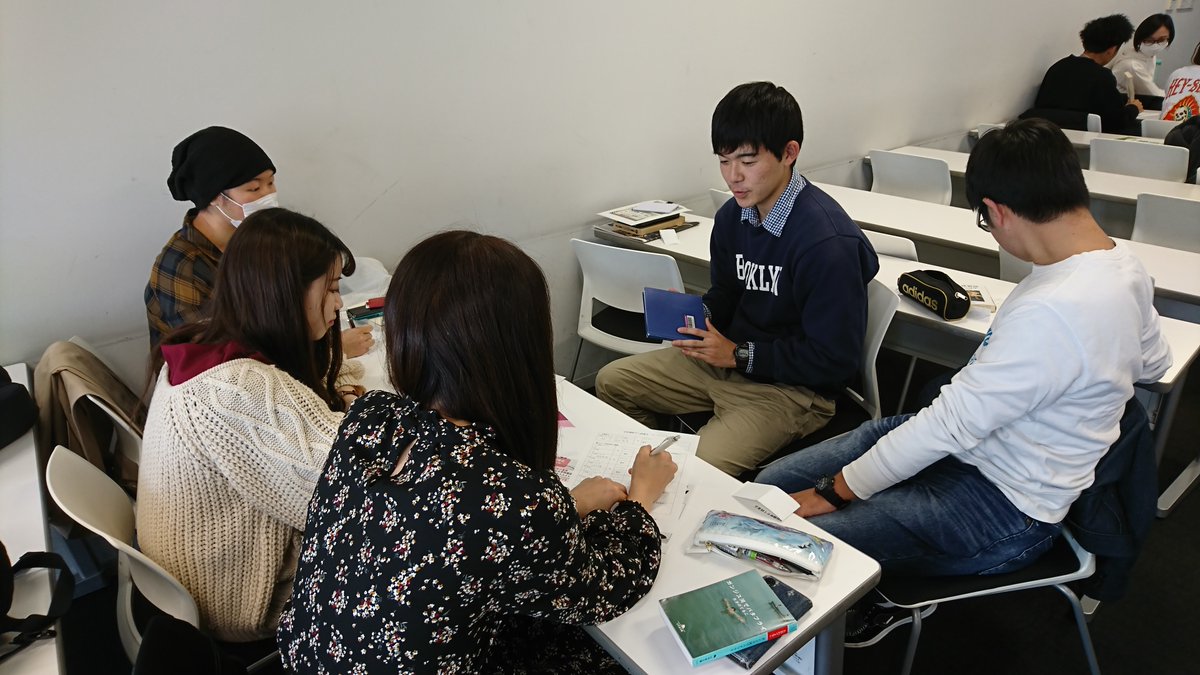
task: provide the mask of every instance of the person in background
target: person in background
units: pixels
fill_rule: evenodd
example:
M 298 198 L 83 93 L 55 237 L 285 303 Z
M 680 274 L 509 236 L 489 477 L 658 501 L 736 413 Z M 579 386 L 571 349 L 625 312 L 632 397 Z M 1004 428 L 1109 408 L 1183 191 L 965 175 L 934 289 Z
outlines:
M 1118 49 L 1133 36 L 1133 26 L 1124 15 L 1117 14 L 1089 21 L 1079 33 L 1084 52 L 1078 56 L 1070 55 L 1053 64 L 1046 73 L 1038 91 L 1034 108 L 1070 111 L 1100 115 L 1103 132 L 1115 133 L 1140 134 L 1137 116 L 1142 110 L 1142 103 L 1135 99 L 1131 101 L 1119 91 L 1113 73 L 1104 67 L 1116 56 Z
M 354 271 L 354 259 L 345 245 L 323 225 L 308 217 L 278 207 L 253 212 L 230 238 L 214 280 L 210 316 L 165 335 L 159 349 L 163 363 L 148 411 L 139 468 L 139 489 L 136 509 L 138 541 L 142 551 L 178 579 L 197 602 L 202 628 L 220 640 L 243 643 L 271 637 L 290 590 L 307 506 L 347 405 L 361 390 L 342 376 L 341 334 L 334 327 L 340 307 L 339 278 Z
M 1189 64 L 1179 68 L 1172 72 L 1167 80 L 1162 110 L 1162 119 L 1182 122 L 1195 117 L 1200 117 L 1200 42 L 1198 42 L 1193 51 Z
M 835 413 L 835 396 L 859 372 L 867 320 L 867 286 L 878 270 L 878 257 L 859 227 L 829 195 L 808 181 L 794 168 L 805 136 L 800 105 L 787 90 L 767 81 L 737 85 L 716 105 L 711 124 L 711 146 L 733 197 L 717 211 L 711 238 L 711 287 L 704 296 L 705 325 L 678 331 L 697 338 L 674 340 L 673 347 L 622 358 L 606 365 L 596 376 L 597 397 L 649 426 L 660 425 L 656 416 L 712 410 L 713 418 L 699 430 L 699 457 L 734 477 L 757 466 L 781 447 L 824 426 Z
M 1121 418 L 1138 382 L 1156 382 L 1173 363 L 1153 302 L 1153 281 L 1124 242 L 1107 237 L 1089 213 L 1089 196 L 1074 148 L 1059 128 L 1041 118 L 1016 122 L 982 137 L 971 153 L 965 176 L 967 202 L 978 211 L 978 224 L 1014 257 L 1033 263 L 1033 270 L 1009 294 L 972 358 L 921 412 L 868 422 L 855 430 L 769 464 L 756 479 L 793 493 L 798 514 L 880 562 L 885 574 L 927 576 L 1004 573 L 1022 568 L 1050 549 L 1072 502 L 1093 482 L 1096 466 L 1118 437 Z M 846 646 L 867 646 L 912 618 L 910 610 L 867 603 L 848 617 Z
M 180 201 L 191 201 L 195 205 L 185 213 L 182 227 L 173 234 L 156 258 L 144 293 L 152 354 L 164 335 L 174 329 L 202 318 L 213 289 L 217 268 L 222 255 L 237 227 L 253 212 L 278 205 L 275 183 L 275 166 L 262 148 L 242 133 L 225 127 L 213 126 L 194 133 L 176 145 L 172 153 L 172 169 L 167 181 L 172 197 Z M 342 343 L 348 357 L 357 357 L 367 352 L 374 343 L 368 327 L 345 330 Z
M 436 234 L 412 248 L 398 266 L 386 295 L 385 332 L 389 376 L 398 393 L 374 390 L 353 404 L 341 428 L 311 503 L 291 604 L 280 621 L 278 641 L 284 665 L 290 672 L 514 673 L 519 672 L 576 673 L 625 672 L 577 625 L 604 622 L 622 614 L 650 590 L 661 560 L 659 531 L 648 512 L 677 470 L 668 452 L 653 457 L 644 445 L 631 463 L 629 488 L 605 478 L 590 478 L 568 492 L 554 471 L 557 448 L 557 402 L 548 289 L 539 267 L 507 240 L 460 230 Z
M 1124 47 L 1108 65 L 1116 80 L 1117 89 L 1129 96 L 1128 83 L 1132 82 L 1134 95 L 1147 110 L 1160 110 L 1163 104 L 1164 90 L 1154 82 L 1158 58 L 1173 42 L 1175 35 L 1175 26 L 1171 17 L 1162 13 L 1151 15 L 1141 22 L 1135 31 L 1132 42 Z

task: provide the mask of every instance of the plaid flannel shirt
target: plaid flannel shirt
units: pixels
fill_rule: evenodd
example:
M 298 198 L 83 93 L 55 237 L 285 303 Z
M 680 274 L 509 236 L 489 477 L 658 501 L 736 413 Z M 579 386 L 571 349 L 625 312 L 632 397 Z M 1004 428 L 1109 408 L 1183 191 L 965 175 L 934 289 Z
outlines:
M 156 259 L 144 294 L 152 349 L 158 344 L 163 335 L 180 326 L 198 320 L 203 316 L 204 306 L 211 295 L 217 269 L 221 255 L 221 250 L 194 227 L 194 209 L 185 218 L 182 228 L 173 234 Z

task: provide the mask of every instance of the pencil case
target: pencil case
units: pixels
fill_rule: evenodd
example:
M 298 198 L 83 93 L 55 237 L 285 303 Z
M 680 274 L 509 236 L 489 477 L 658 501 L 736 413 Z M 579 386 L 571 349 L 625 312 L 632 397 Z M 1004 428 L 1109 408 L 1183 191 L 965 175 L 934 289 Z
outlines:
M 696 546 L 742 559 L 773 573 L 820 578 L 832 552 L 833 544 L 827 540 L 784 526 L 728 512 L 715 510 L 709 512 L 696 531 L 693 542 Z
M 970 307 L 970 300 L 965 289 L 943 272 L 935 270 L 917 270 L 904 273 L 896 280 L 901 293 L 912 298 L 943 319 L 948 321 L 960 319 L 967 314 Z

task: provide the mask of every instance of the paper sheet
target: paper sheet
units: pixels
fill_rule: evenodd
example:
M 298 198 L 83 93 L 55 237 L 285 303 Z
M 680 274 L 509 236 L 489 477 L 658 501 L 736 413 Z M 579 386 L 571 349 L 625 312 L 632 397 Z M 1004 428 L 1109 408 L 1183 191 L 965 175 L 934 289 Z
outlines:
M 665 438 L 677 434 L 661 431 L 621 431 L 591 432 L 575 427 L 559 428 L 558 456 L 556 462 L 556 471 L 565 486 L 571 489 L 587 478 L 597 476 L 608 478 L 628 487 L 630 479 L 629 470 L 641 445 L 656 445 Z M 682 477 L 689 458 L 695 455 L 699 439 L 696 435 L 678 434 L 681 438 L 667 449 L 678 467 L 675 477 L 650 511 L 664 533 L 670 530 L 683 511 L 686 491 Z

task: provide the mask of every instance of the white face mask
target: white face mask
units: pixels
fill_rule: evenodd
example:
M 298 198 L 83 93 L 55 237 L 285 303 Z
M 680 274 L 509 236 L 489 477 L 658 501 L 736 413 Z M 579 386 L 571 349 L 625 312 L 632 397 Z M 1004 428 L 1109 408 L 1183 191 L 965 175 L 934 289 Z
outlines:
M 1155 55 L 1162 53 L 1168 46 L 1165 42 L 1163 43 L 1143 43 L 1140 47 L 1140 52 L 1144 54 Z
M 231 202 L 240 206 L 243 212 L 243 219 L 234 219 L 226 213 L 214 201 L 214 206 L 228 219 L 233 227 L 237 227 L 254 212 L 270 208 L 274 208 L 279 206 L 277 193 L 268 194 L 261 198 L 245 204 L 241 204 L 224 193 L 220 194 Z

